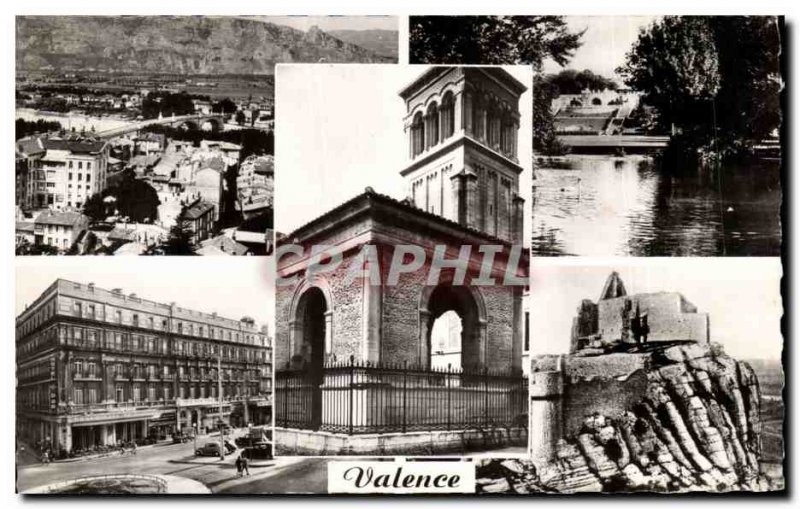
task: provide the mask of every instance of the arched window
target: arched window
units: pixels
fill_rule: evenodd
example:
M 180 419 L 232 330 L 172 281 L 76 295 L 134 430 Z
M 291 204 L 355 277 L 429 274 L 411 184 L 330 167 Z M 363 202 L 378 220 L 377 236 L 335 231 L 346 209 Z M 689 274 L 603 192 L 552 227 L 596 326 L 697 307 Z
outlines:
M 439 119 L 438 108 L 436 104 L 432 103 L 428 107 L 425 119 L 426 121 L 426 130 L 427 136 L 426 143 L 426 147 L 431 147 L 436 145 L 439 140 Z
M 483 100 L 478 96 L 474 96 L 472 115 L 473 134 L 476 139 L 483 139 L 485 135 L 485 113 L 486 113 Z
M 441 126 L 442 131 L 441 138 L 443 140 L 448 138 L 454 134 L 455 126 L 455 112 L 453 94 L 449 92 L 443 97 L 442 105 L 440 110 Z
M 422 114 L 418 112 L 415 116 L 412 125 L 411 132 L 412 158 L 423 152 L 425 147 L 425 127 Z

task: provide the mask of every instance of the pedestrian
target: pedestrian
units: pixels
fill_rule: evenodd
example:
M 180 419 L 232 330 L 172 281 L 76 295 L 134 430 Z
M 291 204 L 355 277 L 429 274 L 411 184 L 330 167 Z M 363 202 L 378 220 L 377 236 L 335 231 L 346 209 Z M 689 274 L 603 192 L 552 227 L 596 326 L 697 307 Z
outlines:
M 237 477 L 242 477 L 243 471 L 242 457 L 238 456 L 235 462 L 236 467 L 237 471 Z
M 249 463 L 247 458 L 241 454 L 240 454 L 239 458 L 241 459 L 242 463 L 242 469 L 244 473 L 248 476 L 250 475 L 249 468 Z
M 136 455 L 137 453 L 137 445 L 135 441 L 132 442 L 131 453 L 132 455 Z

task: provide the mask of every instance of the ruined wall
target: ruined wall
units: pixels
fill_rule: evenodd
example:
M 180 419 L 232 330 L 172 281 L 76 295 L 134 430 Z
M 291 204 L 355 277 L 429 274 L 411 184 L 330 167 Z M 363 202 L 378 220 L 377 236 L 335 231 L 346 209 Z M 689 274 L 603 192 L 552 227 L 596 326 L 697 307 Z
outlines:
M 686 301 L 679 293 L 669 292 L 662 292 L 649 294 L 640 294 L 612 299 L 598 301 L 599 331 L 604 341 L 620 340 L 622 331 L 622 320 L 621 313 L 626 299 L 630 300 L 634 311 L 639 304 L 641 313 L 647 313 L 650 330 L 648 341 L 690 340 L 708 343 L 708 315 L 704 313 L 696 313 L 696 308 Z
M 704 344 L 656 347 L 647 357 L 631 361 L 634 375 L 642 372 L 646 378 L 644 389 L 626 408 L 608 410 L 585 420 L 579 431 L 567 432 L 555 445 L 555 455 L 533 467 L 533 462 L 520 462 L 512 465 L 488 463 L 478 469 L 478 492 L 533 492 L 750 490 L 757 491 L 780 489 L 784 480 L 764 476 L 760 469 L 761 441 L 760 390 L 755 374 L 749 366 L 718 352 Z M 600 369 L 607 369 L 609 375 L 624 374 L 627 361 L 615 360 L 604 363 L 600 354 L 591 362 L 579 361 L 593 375 Z M 576 357 L 567 357 L 564 371 L 574 373 L 577 366 L 567 367 Z M 573 389 L 567 379 L 565 391 Z M 572 418 L 569 411 L 565 410 L 565 418 Z
M 579 432 L 588 417 L 596 413 L 602 415 L 614 415 L 624 410 L 644 396 L 647 388 L 647 371 L 649 355 L 643 354 L 610 354 L 591 357 L 567 357 L 564 361 L 563 373 L 565 380 L 563 403 L 564 421 L 563 431 L 566 436 Z

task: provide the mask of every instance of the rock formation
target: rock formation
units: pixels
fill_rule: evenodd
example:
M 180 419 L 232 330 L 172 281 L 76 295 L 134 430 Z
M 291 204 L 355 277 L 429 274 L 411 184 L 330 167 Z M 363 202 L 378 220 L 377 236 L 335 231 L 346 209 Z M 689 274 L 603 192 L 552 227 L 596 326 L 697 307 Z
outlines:
M 272 74 L 276 63 L 306 62 L 353 63 L 393 62 L 391 58 L 380 56 L 359 46 L 345 42 L 315 27 L 306 32 L 260 20 L 231 17 L 196 16 L 18 16 L 16 24 L 16 65 L 18 70 L 112 70 L 116 72 L 168 72 L 178 74 Z
M 730 358 L 714 345 L 685 344 L 660 346 L 651 350 L 644 369 L 648 381 L 641 398 L 617 415 L 587 414 L 580 431 L 560 439 L 555 449 L 555 457 L 532 462 L 492 460 L 478 467 L 478 491 L 518 493 L 531 492 L 606 492 L 653 491 L 664 492 L 744 490 L 761 491 L 780 489 L 783 480 L 769 479 L 761 473 L 759 461 L 761 450 L 760 390 L 757 378 L 748 364 Z

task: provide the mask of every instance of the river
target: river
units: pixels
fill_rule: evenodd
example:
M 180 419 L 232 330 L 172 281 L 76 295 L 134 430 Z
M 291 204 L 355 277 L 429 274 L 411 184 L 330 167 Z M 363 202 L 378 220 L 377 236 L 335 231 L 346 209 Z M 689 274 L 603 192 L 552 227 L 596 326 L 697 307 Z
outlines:
M 675 176 L 659 169 L 656 161 L 648 156 L 632 155 L 618 157 L 599 155 L 569 155 L 566 162 L 569 169 L 538 167 L 534 170 L 532 256 L 779 256 L 781 247 L 780 209 L 781 205 L 780 163 L 773 160 L 760 160 L 735 167 L 723 167 L 722 171 L 690 172 L 686 175 Z
M 100 132 L 121 127 L 132 124 L 136 121 L 119 116 L 109 115 L 102 116 L 92 115 L 87 115 L 79 113 L 64 113 L 44 112 L 28 108 L 16 108 L 16 118 L 21 118 L 27 121 L 45 120 L 48 121 L 58 121 L 65 129 L 69 130 L 73 129 L 79 132 L 82 130 L 89 132 L 94 128 L 96 132 Z

